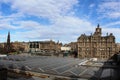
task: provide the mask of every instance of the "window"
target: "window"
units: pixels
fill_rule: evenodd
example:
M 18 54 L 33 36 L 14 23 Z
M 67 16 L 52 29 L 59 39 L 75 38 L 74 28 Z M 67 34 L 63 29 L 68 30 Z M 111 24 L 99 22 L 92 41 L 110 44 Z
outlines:
M 89 42 L 89 39 L 87 39 L 87 42 Z
M 32 48 L 32 45 L 31 42 L 29 47 Z

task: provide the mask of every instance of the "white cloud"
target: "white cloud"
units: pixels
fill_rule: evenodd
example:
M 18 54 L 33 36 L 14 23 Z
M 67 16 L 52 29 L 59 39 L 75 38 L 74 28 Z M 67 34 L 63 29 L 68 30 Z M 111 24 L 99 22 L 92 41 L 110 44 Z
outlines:
M 49 39 L 55 39 L 56 41 L 59 40 L 63 42 L 65 42 L 76 41 L 77 39 L 80 35 L 81 34 L 92 31 L 94 28 L 91 23 L 85 20 L 82 20 L 76 17 L 70 16 L 63 16 L 65 17 L 58 18 L 56 22 L 53 24 L 45 26 L 46 25 L 41 25 L 40 23 L 33 21 L 24 21 L 18 22 L 23 29 L 26 29 L 26 31 L 22 31 L 16 32 L 14 36 L 13 35 L 14 39 L 19 36 L 19 38 L 24 39 L 37 40 L 46 39 L 44 40 Z
M 103 2 L 103 3 L 99 5 L 98 11 L 99 15 L 100 13 L 102 17 L 103 14 L 103 17 L 111 18 L 115 19 L 113 18 L 120 18 L 120 1 L 110 1 L 108 2 Z
M 16 29 L 18 28 L 12 25 L 11 24 L 11 20 L 13 19 L 9 18 L 5 18 L 7 19 L 4 18 L 2 19 L 0 19 L 0 29 Z
M 112 22 L 103 26 L 108 27 L 114 26 L 115 28 L 115 25 L 120 25 L 120 21 L 115 21 L 117 22 Z
M 91 8 L 95 7 L 95 4 L 90 4 L 89 7 Z
M 111 12 L 109 15 L 108 13 L 109 17 L 114 18 L 120 18 L 120 12 Z
M 12 0 L 11 2 L 8 0 L 6 0 L 6 4 L 7 2 L 11 3 L 11 7 L 13 10 L 17 10 L 19 12 L 8 16 L 2 16 L 1 15 L 2 19 L 0 19 L 1 23 L 0 28 L 3 29 L 4 29 L 2 26 L 6 27 L 7 29 L 18 30 L 18 31 L 11 35 L 13 41 L 14 40 L 21 40 L 21 41 L 25 40 L 29 41 L 30 40 L 43 40 L 50 39 L 59 40 L 65 43 L 66 42 L 76 41 L 79 36 L 84 33 L 88 33 L 89 36 L 91 32 L 92 33 L 93 33 L 95 29 L 95 26 L 91 24 L 92 23 L 87 20 L 83 19 L 74 16 L 74 11 L 73 9 L 74 5 L 78 5 L 78 0 Z M 34 21 L 30 20 L 25 20 L 19 19 L 26 16 L 26 14 L 30 16 L 31 15 L 36 16 L 40 18 L 46 18 L 50 20 L 51 24 L 45 25 L 44 25 L 39 22 Z M 118 11 L 113 8 L 114 7 L 113 4 L 110 8 L 110 3 L 106 3 L 99 6 L 100 12 L 107 16 L 108 16 L 106 9 L 113 11 L 113 10 L 117 11 L 119 13 Z M 112 30 L 107 28 L 103 28 L 103 31 L 112 32 L 116 34 L 119 34 L 117 33 L 115 28 L 112 28 Z M 94 7 L 93 3 L 92 5 L 91 3 L 90 7 Z M 114 17 L 119 17 L 115 15 L 114 15 Z M 108 15 L 112 17 L 113 15 Z M 114 23 L 112 24 L 111 22 L 111 25 L 114 25 Z M 118 7 L 116 6 L 115 6 L 116 8 Z M 12 22 L 13 24 L 10 23 Z M 109 8 L 107 8 L 108 6 Z
M 12 25 L 14 27 L 17 29 L 22 29 L 18 31 L 12 36 L 14 40 L 18 39 L 18 40 L 22 39 L 26 40 L 30 39 L 34 40 L 43 39 L 51 39 L 60 40 L 65 42 L 76 41 L 77 39 L 77 37 L 79 37 L 81 33 L 84 33 L 92 30 L 92 25 L 89 21 L 78 18 L 74 16 L 73 6 L 78 4 L 78 0 L 44 0 L 25 0 L 27 1 L 21 0 L 12 0 L 11 5 L 12 3 L 11 7 L 14 11 L 15 9 L 19 12 L 8 16 L 6 17 L 9 19 L 13 19 L 12 20 L 13 24 L 15 24 L 15 25 Z M 25 20 L 27 21 L 21 20 L 19 20 L 20 17 L 24 17 L 26 14 L 36 16 L 40 18 L 41 17 L 49 19 L 51 22 L 52 20 L 52 24 L 48 25 L 43 25 L 40 23 L 30 20 Z M 11 20 L 7 20 L 9 21 L 2 24 L 10 23 L 10 21 Z M 8 25 L 11 26 L 11 25 L 11 24 Z M 24 31 L 21 30 L 23 29 Z M 8 2 L 10 2 L 9 0 Z
M 76 5 L 78 1 L 76 0 L 24 0 L 26 1 L 22 0 L 13 0 L 12 5 L 12 9 L 15 9 L 19 11 L 20 12 L 25 13 L 23 14 L 33 15 L 39 17 L 47 18 L 51 20 L 53 20 L 58 17 L 61 17 L 63 15 L 67 15 L 67 13 L 71 11 L 74 5 Z

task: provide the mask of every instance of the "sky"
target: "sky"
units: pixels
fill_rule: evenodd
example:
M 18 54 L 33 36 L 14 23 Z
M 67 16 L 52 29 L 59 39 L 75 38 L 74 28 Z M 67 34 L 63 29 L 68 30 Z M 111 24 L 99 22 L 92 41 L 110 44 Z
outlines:
M 106 37 L 106 33 L 110 34 L 111 32 L 116 38 L 116 42 L 120 42 L 120 36 L 119 38 L 120 32 L 120 0 L 0 0 L 0 42 L 6 42 L 8 32 L 10 31 L 11 35 L 11 41 L 26 41 L 24 42 L 33 41 L 37 41 L 52 40 L 57 42 L 58 41 L 63 43 L 67 43 L 77 41 L 77 38 L 82 34 L 91 35 L 89 34 L 94 33 L 96 26 L 97 28 L 98 23 L 102 29 L 102 35 Z

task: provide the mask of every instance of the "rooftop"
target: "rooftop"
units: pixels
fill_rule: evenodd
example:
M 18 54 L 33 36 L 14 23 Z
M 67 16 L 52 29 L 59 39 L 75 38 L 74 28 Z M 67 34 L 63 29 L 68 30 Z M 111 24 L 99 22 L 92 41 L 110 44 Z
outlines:
M 87 59 L 70 58 L 66 57 L 59 57 L 51 56 L 53 57 L 41 56 L 20 56 L 16 55 L 16 56 L 11 55 L 6 57 L 1 57 L 0 60 L 0 68 L 7 68 L 8 70 L 11 69 L 17 69 L 23 71 L 27 71 L 31 72 L 40 73 L 48 75 L 60 76 L 72 78 L 79 78 L 88 79 L 86 80 L 93 78 L 111 78 L 112 75 L 113 80 L 116 79 L 116 76 L 113 75 L 116 75 L 116 68 L 112 67 L 109 66 L 112 64 L 108 63 L 105 64 L 105 61 L 100 61 L 94 62 L 90 61 Z M 86 64 L 87 65 L 78 65 L 81 63 L 86 62 L 84 61 L 88 60 Z M 105 65 L 109 67 L 100 68 L 104 65 Z

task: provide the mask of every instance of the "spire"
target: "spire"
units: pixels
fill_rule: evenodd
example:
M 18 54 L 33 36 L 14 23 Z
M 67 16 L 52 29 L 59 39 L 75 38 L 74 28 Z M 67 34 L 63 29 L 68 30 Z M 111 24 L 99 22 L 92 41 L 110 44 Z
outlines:
M 97 27 L 98 29 L 100 25 L 98 23 Z
M 10 38 L 10 32 L 8 32 L 7 41 L 6 47 L 7 49 L 7 53 L 10 53 L 11 49 Z
M 10 32 L 8 32 L 7 41 L 8 46 L 10 43 Z

